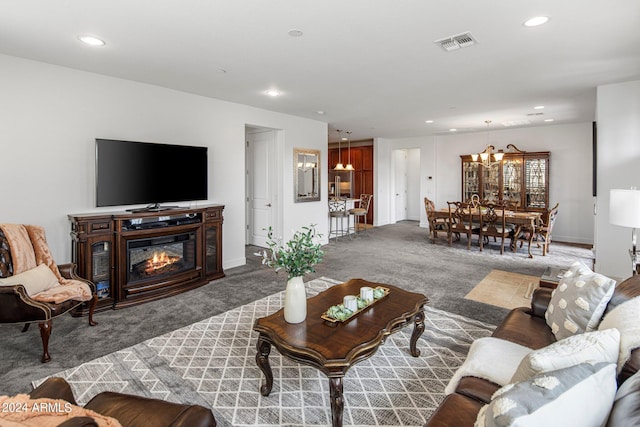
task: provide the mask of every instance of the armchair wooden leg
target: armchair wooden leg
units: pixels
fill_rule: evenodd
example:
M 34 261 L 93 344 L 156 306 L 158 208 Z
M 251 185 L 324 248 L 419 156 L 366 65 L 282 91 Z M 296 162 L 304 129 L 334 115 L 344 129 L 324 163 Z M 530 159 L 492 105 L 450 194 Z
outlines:
M 49 338 L 51 333 L 52 325 L 52 320 L 50 319 L 39 323 L 40 333 L 43 345 L 43 354 L 41 360 L 42 363 L 48 363 L 51 359 L 48 350 L 48 346 Z
M 26 323 L 23 328 L 21 332 L 23 333 L 28 331 L 29 327 L 30 327 L 30 323 Z
M 89 323 L 90 326 L 94 326 L 98 323 L 93 320 L 93 316 L 98 299 L 98 295 L 93 295 L 93 297 L 91 301 L 90 302 L 88 319 Z

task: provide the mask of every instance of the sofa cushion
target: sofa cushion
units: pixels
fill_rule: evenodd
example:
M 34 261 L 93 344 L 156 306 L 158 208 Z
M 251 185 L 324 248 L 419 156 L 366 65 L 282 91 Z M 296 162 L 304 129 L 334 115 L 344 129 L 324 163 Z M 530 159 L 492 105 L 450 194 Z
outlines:
M 582 364 L 538 375 L 526 381 L 507 385 L 496 392 L 490 404 L 483 407 L 478 414 L 476 425 L 480 427 L 525 426 L 561 426 L 601 427 L 606 421 L 616 392 L 616 373 L 615 364 L 600 363 L 595 365 Z
M 545 314 L 546 323 L 550 327 L 552 332 L 558 340 L 580 333 L 592 331 L 597 328 L 607 305 L 614 291 L 616 281 L 600 274 L 591 272 L 590 273 L 565 276 L 559 283 L 558 287 L 554 290 L 547 310 Z
M 618 389 L 615 396 L 614 403 L 609 416 L 607 427 L 623 427 L 640 425 L 640 411 L 637 410 L 640 406 L 640 372 L 628 378 Z
M 25 287 L 27 294 L 31 296 L 59 285 L 58 279 L 50 269 L 45 264 L 41 264 L 34 268 L 7 278 L 0 279 L 0 286 L 5 286 L 21 284 Z
M 608 329 L 608 330 L 585 333 L 569 337 L 543 348 L 531 352 L 524 357 L 516 370 L 510 382 L 516 382 L 525 381 L 534 376 L 539 374 L 572 366 L 583 363 L 616 363 L 618 359 L 620 335 L 616 329 Z
M 640 347 L 640 297 L 636 297 L 618 306 L 605 316 L 599 326 L 598 330 L 604 330 L 614 328 L 620 332 L 620 342 L 618 363 L 618 371 L 620 371 L 629 358 L 633 349 Z
M 547 325 L 544 318 L 533 316 L 527 308 L 518 308 L 509 312 L 505 318 L 492 334 L 493 337 L 504 339 L 533 349 L 541 348 L 553 343 L 557 340 Z

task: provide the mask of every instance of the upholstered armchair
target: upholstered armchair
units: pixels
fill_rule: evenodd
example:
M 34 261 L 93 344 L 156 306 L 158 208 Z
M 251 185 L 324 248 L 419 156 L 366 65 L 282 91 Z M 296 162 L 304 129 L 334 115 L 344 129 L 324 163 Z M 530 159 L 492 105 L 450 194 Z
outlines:
M 76 275 L 75 264 L 56 265 L 49 251 L 43 228 L 39 226 L 15 224 L 0 224 L 0 324 L 25 324 L 21 332 L 26 332 L 32 323 L 38 323 L 43 346 L 42 363 L 51 361 L 48 349 L 48 343 L 52 328 L 53 319 L 64 314 L 85 303 L 89 304 L 89 324 L 94 327 L 93 315 L 97 300 L 96 288 L 94 284 Z

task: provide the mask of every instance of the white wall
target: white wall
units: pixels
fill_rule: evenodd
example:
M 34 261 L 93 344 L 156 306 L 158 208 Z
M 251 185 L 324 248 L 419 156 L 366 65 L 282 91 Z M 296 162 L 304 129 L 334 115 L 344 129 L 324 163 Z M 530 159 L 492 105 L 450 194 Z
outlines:
M 45 227 L 50 248 L 57 263 L 70 261 L 70 226 L 66 214 L 117 210 L 120 208 L 95 209 L 94 141 L 96 137 L 205 146 L 209 147 L 209 203 L 224 204 L 223 247 L 223 267 L 228 268 L 245 263 L 244 142 L 246 124 L 282 130 L 282 139 L 278 141 L 278 156 L 283 160 L 280 187 L 284 237 L 289 238 L 292 230 L 311 223 L 318 224 L 318 231 L 327 236 L 326 188 L 322 188 L 323 201 L 297 204 L 293 202 L 293 146 L 321 150 L 321 159 L 327 159 L 327 123 L 305 119 L 139 83 L 65 68 L 4 55 L 0 55 L 0 165 L 0 180 L 3 184 L 0 212 L 0 222 L 41 224 Z M 323 171 L 322 183 L 327 181 L 327 172 Z
M 640 187 L 640 80 L 630 82 L 601 86 L 597 90 L 597 197 L 596 234 L 595 244 L 596 250 L 596 270 L 608 276 L 620 278 L 625 278 L 631 275 L 631 261 L 627 251 L 631 248 L 631 229 L 609 224 L 609 193 L 611 189 L 621 188 Z
M 506 148 L 507 144 L 513 144 L 523 151 L 550 151 L 550 204 L 560 203 L 560 211 L 554 230 L 554 238 L 559 241 L 564 241 L 589 244 L 593 243 L 594 228 L 592 186 L 592 146 L 591 123 L 555 125 L 527 128 L 492 130 L 490 134 L 491 143 L 498 148 Z M 385 174 L 390 167 L 390 158 L 388 153 L 393 149 L 420 148 L 420 201 L 425 196 L 433 200 L 437 208 L 446 207 L 446 201 L 460 200 L 461 188 L 461 164 L 460 155 L 484 150 L 487 144 L 487 131 L 474 133 L 454 134 L 434 137 L 395 139 L 378 139 L 376 167 L 377 174 Z M 376 193 L 379 201 L 386 200 L 391 194 L 380 176 Z M 391 218 L 381 207 L 381 212 L 376 211 L 379 224 L 386 224 Z M 423 208 L 421 214 L 421 225 L 426 226 L 426 215 Z

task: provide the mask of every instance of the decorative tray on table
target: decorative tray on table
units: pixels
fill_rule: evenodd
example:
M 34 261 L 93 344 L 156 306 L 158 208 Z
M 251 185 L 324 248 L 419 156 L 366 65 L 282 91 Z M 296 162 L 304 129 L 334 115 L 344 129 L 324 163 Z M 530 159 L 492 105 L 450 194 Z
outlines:
M 356 297 L 358 310 L 352 311 L 346 308 L 342 303 L 332 306 L 322 314 L 321 318 L 328 324 L 335 327 L 339 323 L 343 323 L 348 321 L 387 296 L 390 292 L 389 288 L 379 286 L 373 289 L 373 300 L 369 301 L 363 299 L 358 296 Z

